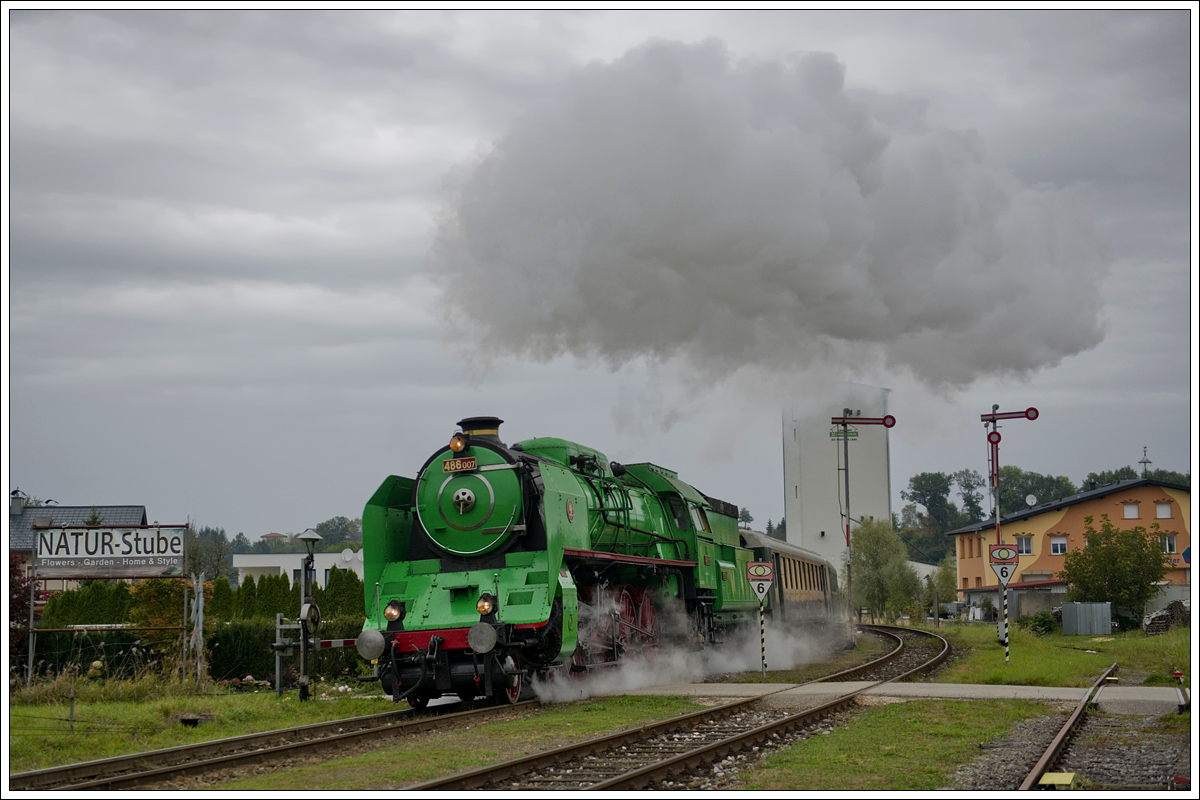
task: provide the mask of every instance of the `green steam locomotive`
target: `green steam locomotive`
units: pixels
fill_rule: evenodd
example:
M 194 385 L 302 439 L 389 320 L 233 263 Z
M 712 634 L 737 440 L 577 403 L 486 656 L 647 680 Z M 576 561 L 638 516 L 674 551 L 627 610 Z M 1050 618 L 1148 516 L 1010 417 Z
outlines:
M 735 506 L 696 491 L 673 471 L 650 463 L 623 465 L 590 448 L 559 438 L 536 438 L 506 446 L 500 439 L 498 417 L 461 419 L 458 432 L 425 462 L 415 479 L 388 476 L 367 504 L 363 516 L 366 622 L 355 644 L 361 657 L 372 662 L 385 691 L 419 709 L 437 697 L 520 699 L 531 677 L 570 680 L 672 644 L 696 648 L 719 641 L 730 627 L 757 621 L 759 602 L 746 577 L 749 561 L 775 558 L 781 575 L 807 576 L 810 588 L 779 586 L 774 603 L 787 599 L 807 616 L 828 616 L 835 577 L 823 560 L 794 552 L 769 552 L 771 546 L 759 540 L 754 550 L 741 544 Z M 791 569 L 779 558 L 809 561 L 803 569 Z

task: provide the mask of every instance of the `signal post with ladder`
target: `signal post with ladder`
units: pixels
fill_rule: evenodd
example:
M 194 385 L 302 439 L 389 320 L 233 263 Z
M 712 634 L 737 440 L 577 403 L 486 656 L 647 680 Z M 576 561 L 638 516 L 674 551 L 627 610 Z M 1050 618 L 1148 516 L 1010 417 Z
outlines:
M 1036 408 L 1030 407 L 1023 411 L 1009 412 L 999 412 L 999 405 L 993 404 L 991 413 L 980 415 L 986 430 L 990 424 L 991 430 L 986 434 L 989 445 L 989 469 L 996 525 L 996 545 L 1002 545 L 1000 501 L 1000 469 L 998 453 L 998 446 L 1002 438 L 998 430 L 998 421 L 1012 419 L 1026 419 L 1032 421 L 1038 419 L 1039 413 Z M 999 623 L 998 638 L 1005 644 L 1007 665 L 1008 632 L 1006 578 L 1002 589 L 1004 600 L 1005 612 Z

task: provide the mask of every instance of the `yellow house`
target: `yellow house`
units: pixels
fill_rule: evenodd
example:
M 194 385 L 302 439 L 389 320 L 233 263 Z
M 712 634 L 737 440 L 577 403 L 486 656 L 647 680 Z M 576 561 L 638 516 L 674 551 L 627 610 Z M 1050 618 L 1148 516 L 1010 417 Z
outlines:
M 1164 551 L 1169 554 L 1172 567 L 1165 578 L 1170 584 L 1190 585 L 1190 491 L 1188 487 L 1147 479 L 1117 482 L 1002 517 L 999 534 L 1002 543 L 1016 546 L 1019 562 L 1008 589 L 1039 589 L 1065 592 L 1066 585 L 1057 575 L 1063 568 L 1066 553 L 1085 546 L 1085 519 L 1091 516 L 1093 529 L 1100 530 L 1104 514 L 1119 528 L 1128 529 L 1139 525 L 1150 531 L 1157 522 Z M 960 596 L 968 604 L 985 594 L 996 594 L 999 580 L 988 562 L 989 545 L 998 544 L 996 524 L 993 519 L 947 532 L 954 537 Z

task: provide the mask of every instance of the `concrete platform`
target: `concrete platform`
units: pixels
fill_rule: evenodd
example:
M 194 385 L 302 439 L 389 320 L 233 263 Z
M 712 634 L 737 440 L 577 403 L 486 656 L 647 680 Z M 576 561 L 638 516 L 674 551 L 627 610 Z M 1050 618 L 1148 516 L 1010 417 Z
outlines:
M 926 698 L 975 699 L 1015 699 L 1078 704 L 1089 690 L 1082 688 L 930 683 L 889 683 L 866 690 L 867 697 L 909 699 Z M 865 689 L 871 682 L 828 682 L 799 685 L 791 684 L 728 684 L 724 683 L 672 684 L 623 691 L 619 693 L 638 695 L 670 695 L 696 697 L 742 698 L 779 694 L 786 698 L 833 698 Z M 1190 690 L 1168 687 L 1124 686 L 1111 685 L 1102 687 L 1093 702 L 1102 713 L 1162 715 L 1190 708 Z

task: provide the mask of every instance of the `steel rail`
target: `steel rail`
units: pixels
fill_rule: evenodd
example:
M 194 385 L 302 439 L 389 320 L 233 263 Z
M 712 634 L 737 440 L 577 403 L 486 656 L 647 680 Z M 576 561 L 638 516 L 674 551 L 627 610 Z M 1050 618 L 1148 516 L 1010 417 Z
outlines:
M 861 691 L 846 694 L 813 709 L 797 713 L 721 740 L 590 786 L 588 791 L 627 791 L 647 788 L 651 783 L 667 779 L 746 748 L 756 746 L 778 735 L 802 728 L 827 715 L 854 705 Z
M 869 632 L 894 640 L 895 646 L 893 650 L 874 660 L 830 675 L 815 679 L 811 682 L 828 682 L 853 680 L 854 676 L 886 664 L 898 657 L 904 650 L 904 641 L 900 636 L 881 627 L 877 628 L 873 626 L 860 626 L 860 629 Z
M 1117 663 L 1113 663 L 1099 678 L 1086 693 L 1033 768 L 1021 784 L 1018 790 L 1029 790 L 1036 789 L 1040 780 L 1065 748 L 1071 737 L 1085 718 L 1087 709 L 1093 697 L 1117 668 Z
M 750 705 L 757 701 L 760 697 L 750 697 L 630 729 L 491 765 L 406 787 L 404 791 L 414 791 L 452 789 L 473 789 L 535 769 L 550 766 L 581 754 L 636 741 L 651 735 L 666 733 L 679 729 L 691 730 L 698 724 Z
M 130 788 L 208 772 L 239 763 L 256 763 L 273 760 L 304 750 L 316 751 L 375 736 L 407 735 L 457 725 L 464 717 L 489 715 L 504 710 L 535 705 L 536 700 L 521 703 L 445 714 L 415 716 L 411 710 L 388 712 L 252 734 L 15 774 L 10 776 L 10 788 L 14 790 L 68 790 Z
M 942 661 L 949 654 L 949 645 L 943 637 L 922 630 L 900 629 L 907 633 L 929 636 L 941 642 L 943 647 L 935 658 L 897 676 L 872 683 L 855 691 L 845 693 L 818 707 L 786 716 L 748 731 L 744 731 L 589 786 L 586 790 L 634 790 L 711 761 L 718 757 L 761 743 L 780 733 L 807 726 L 815 720 L 854 704 L 858 696 L 872 688 L 907 677 Z M 788 687 L 659 722 L 491 765 L 406 787 L 405 791 L 458 790 L 477 789 L 590 754 L 679 729 L 691 730 L 701 723 L 753 704 L 765 697 L 787 691 Z M 889 630 L 878 633 L 898 638 L 901 643 L 890 653 L 866 666 L 877 667 L 894 659 L 904 649 L 903 640 Z M 841 676 L 859 669 L 855 668 L 830 677 Z

